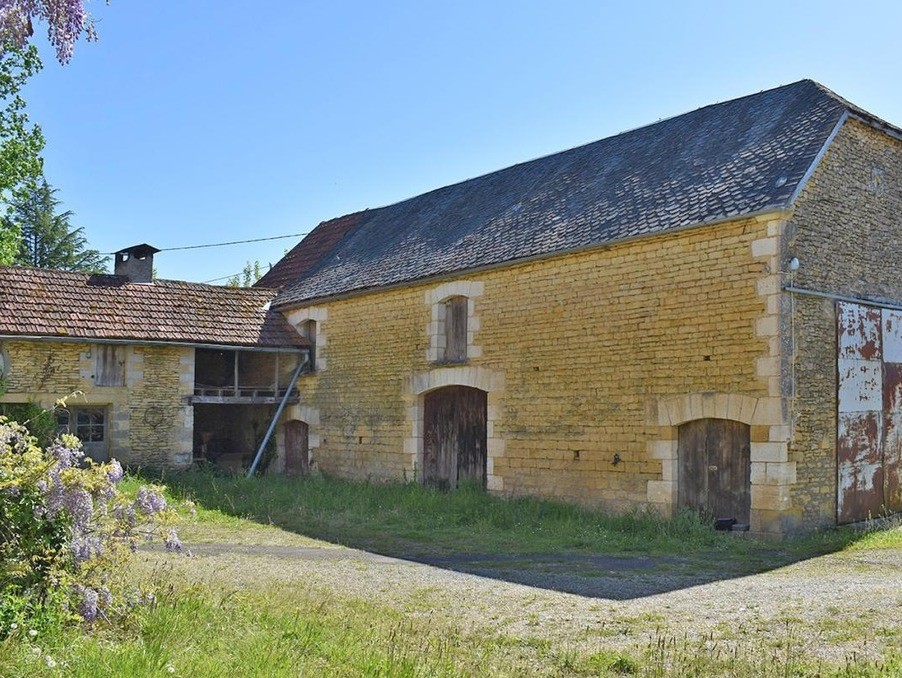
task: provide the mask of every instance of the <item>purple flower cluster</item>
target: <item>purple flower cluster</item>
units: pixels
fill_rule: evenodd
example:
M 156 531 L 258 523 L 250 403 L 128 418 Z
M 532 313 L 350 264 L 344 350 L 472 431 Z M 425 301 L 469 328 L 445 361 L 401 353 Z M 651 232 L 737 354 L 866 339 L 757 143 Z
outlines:
M 84 451 L 76 446 L 71 446 L 60 439 L 57 439 L 52 446 L 48 448 L 48 451 L 56 463 L 59 469 L 66 469 L 74 467 L 78 465 L 84 457 Z
M 8 40 L 19 46 L 24 46 L 32 32 L 32 20 L 42 19 L 47 22 L 50 41 L 56 50 L 58 60 L 63 64 L 68 63 L 72 56 L 76 40 L 84 33 L 89 41 L 96 39 L 96 32 L 93 22 L 84 5 L 84 0 L 1 0 L 0 5 L 0 36 L 4 41 Z
M 103 551 L 103 542 L 98 536 L 73 533 L 70 543 L 70 547 L 75 563 L 82 563 L 89 560 L 93 557 L 101 555 Z
M 0 428 L 0 455 L 5 454 L 20 454 L 25 452 L 29 447 L 29 441 L 27 431 L 19 425 L 6 423 L 3 419 L 3 424 Z
M 94 502 L 92 496 L 87 490 L 77 487 L 68 487 L 60 481 L 57 476 L 56 482 L 52 483 L 46 495 L 46 504 L 49 518 L 53 519 L 63 510 L 73 519 L 73 529 L 77 532 L 84 532 L 89 528 L 94 514 Z
M 76 585 L 75 590 L 76 595 L 81 598 L 78 608 L 78 612 L 86 621 L 91 622 L 95 621 L 98 615 L 99 610 L 100 594 L 92 588 Z
M 115 459 L 110 462 L 106 475 L 110 484 L 116 484 L 121 481 L 124 476 L 124 472 L 120 463 Z
M 142 486 L 138 491 L 136 498 L 136 506 L 149 516 L 164 511 L 167 507 L 166 499 L 159 493 L 149 488 Z

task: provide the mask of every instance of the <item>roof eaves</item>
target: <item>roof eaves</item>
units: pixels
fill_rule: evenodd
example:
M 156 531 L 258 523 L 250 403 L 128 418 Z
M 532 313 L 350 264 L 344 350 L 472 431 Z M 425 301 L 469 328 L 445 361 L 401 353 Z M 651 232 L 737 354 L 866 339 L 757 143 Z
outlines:
M 309 349 L 309 344 L 300 336 L 297 344 L 256 344 L 212 342 L 181 340 L 158 340 L 121 337 L 88 337 L 73 335 L 47 334 L 17 334 L 8 332 L 0 334 L 0 341 L 21 341 L 108 344 L 139 346 L 160 346 L 206 348 L 225 350 L 246 350 L 260 352 L 299 351 Z

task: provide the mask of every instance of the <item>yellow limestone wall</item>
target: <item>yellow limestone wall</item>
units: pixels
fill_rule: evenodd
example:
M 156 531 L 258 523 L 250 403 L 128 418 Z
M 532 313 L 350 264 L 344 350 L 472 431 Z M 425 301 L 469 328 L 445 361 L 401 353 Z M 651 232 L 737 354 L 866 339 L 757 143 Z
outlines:
M 126 385 L 122 387 L 99 387 L 94 385 L 94 363 L 91 343 L 5 341 L 1 346 L 8 363 L 5 392 L 0 402 L 32 402 L 51 407 L 57 399 L 79 392 L 68 399 L 70 405 L 107 406 L 111 456 L 133 466 L 184 466 L 191 463 L 193 419 L 193 408 L 184 401 L 193 391 L 194 369 L 194 348 L 131 346 L 125 347 L 126 365 Z
M 670 512 L 676 500 L 676 426 L 704 415 L 736 419 L 752 424 L 753 530 L 779 530 L 773 518 L 787 509 L 788 492 L 771 487 L 787 481 L 766 475 L 768 460 L 785 455 L 786 435 L 780 377 L 778 249 L 781 215 L 709 226 L 393 290 L 379 291 L 286 312 L 291 323 L 317 320 L 317 372 L 300 378 L 301 401 L 287 415 L 308 422 L 314 467 L 349 478 L 415 479 L 421 450 L 423 392 L 447 384 L 471 385 L 488 391 L 488 487 L 496 492 L 554 497 L 618 509 L 648 503 Z M 436 302 L 459 293 L 470 297 L 469 360 L 464 366 L 441 366 L 433 361 L 440 353 L 441 334 Z

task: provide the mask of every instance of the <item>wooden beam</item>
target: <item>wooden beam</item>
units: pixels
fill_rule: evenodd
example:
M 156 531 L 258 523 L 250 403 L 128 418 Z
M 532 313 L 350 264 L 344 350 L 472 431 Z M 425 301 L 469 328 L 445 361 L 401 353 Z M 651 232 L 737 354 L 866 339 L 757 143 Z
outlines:
M 218 396 L 197 395 L 188 397 L 188 404 L 210 404 L 233 405 L 267 405 L 278 404 L 282 401 L 282 397 L 266 396 Z M 296 394 L 288 397 L 287 403 L 292 404 L 299 402 L 299 398 Z

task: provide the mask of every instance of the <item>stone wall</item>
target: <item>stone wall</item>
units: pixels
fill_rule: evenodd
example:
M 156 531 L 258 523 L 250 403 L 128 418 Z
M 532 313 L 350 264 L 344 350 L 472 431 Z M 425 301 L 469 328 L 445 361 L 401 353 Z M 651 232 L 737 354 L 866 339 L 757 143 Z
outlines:
M 752 503 L 782 511 L 788 496 L 765 483 L 766 461 L 785 465 L 786 431 L 780 394 L 778 239 L 781 221 L 764 218 L 734 221 L 445 280 L 361 295 L 286 313 L 294 325 L 314 317 L 317 322 L 317 372 L 300 378 L 302 404 L 292 415 L 309 422 L 314 466 L 346 477 L 384 479 L 415 478 L 421 446 L 423 392 L 449 383 L 474 386 L 488 392 L 488 487 L 511 494 L 535 494 L 621 509 L 650 502 L 668 512 L 675 501 L 675 428 L 688 417 L 717 416 L 745 417 L 753 426 L 753 463 L 758 464 Z M 465 365 L 444 366 L 434 362 L 440 335 L 435 304 L 452 295 L 469 296 L 468 322 L 470 357 Z M 783 466 L 773 466 L 782 488 L 790 481 Z
M 795 213 L 787 225 L 782 256 L 785 261 L 794 256 L 801 260 L 798 272 L 784 278 L 794 286 L 829 294 L 902 303 L 902 268 L 899 254 L 902 241 L 902 142 L 851 119 L 843 125 L 796 204 Z M 788 394 L 792 403 L 793 436 L 789 454 L 797 467 L 798 482 L 792 489 L 794 509 L 802 526 L 834 524 L 836 515 L 836 323 L 835 304 L 832 300 L 794 294 L 787 302 L 784 329 L 787 340 L 787 356 L 796 358 L 788 366 Z
M 3 350 L 9 362 L 5 393 L 0 399 L 4 402 L 33 402 L 49 407 L 62 397 L 72 406 L 106 406 L 111 455 L 132 466 L 181 466 L 191 463 L 193 410 L 183 399 L 193 393 L 194 348 L 131 346 L 122 347 L 125 364 L 125 386 L 95 386 L 93 343 L 4 341 Z

